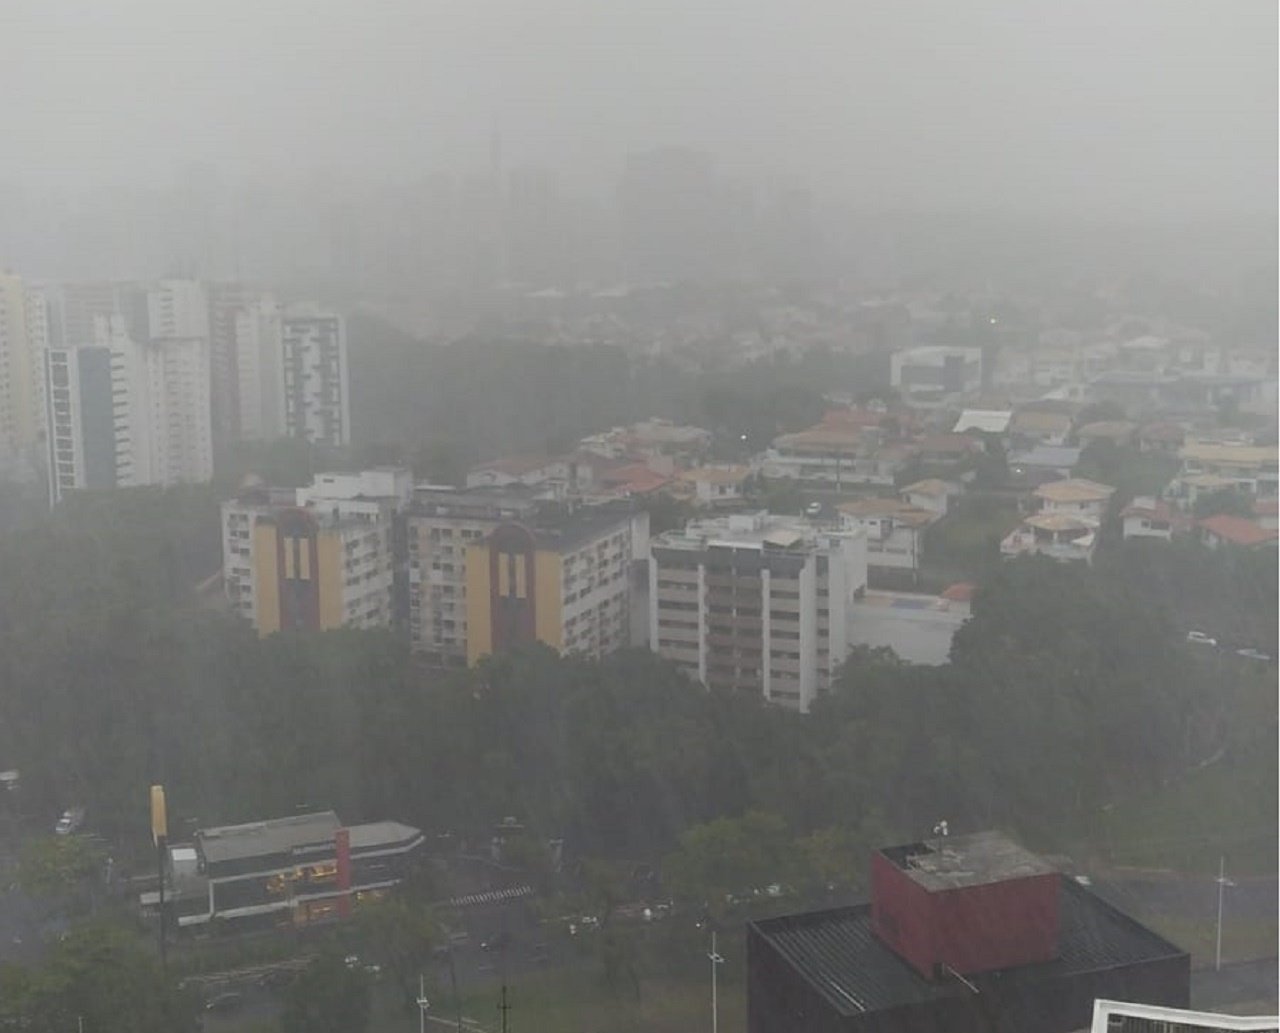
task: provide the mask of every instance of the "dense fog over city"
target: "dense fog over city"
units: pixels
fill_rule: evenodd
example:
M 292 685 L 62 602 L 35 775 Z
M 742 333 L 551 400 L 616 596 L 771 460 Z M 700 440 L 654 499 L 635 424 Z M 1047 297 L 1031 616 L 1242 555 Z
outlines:
M 458 0 L 0 0 L 0 637 L 0 1031 L 99 1033 L 512 1033 L 1110 1033 L 1279 1030 L 1277 684 L 1280 521 L 1277 5 L 1271 0 Z
M 231 1 L 204 6 L 145 0 L 11 0 L 0 15 L 0 90 L 14 99 L 0 156 L 0 237 L 7 251 L 50 275 L 92 275 L 91 262 L 217 264 L 208 274 L 288 270 L 257 234 L 293 234 L 292 251 L 314 249 L 296 223 L 328 224 L 355 211 L 379 250 L 401 220 L 419 219 L 433 237 L 457 246 L 432 209 L 468 207 L 442 191 L 476 192 L 487 177 L 520 175 L 570 210 L 575 231 L 597 247 L 574 273 L 596 271 L 614 257 L 619 184 L 629 155 L 671 145 L 704 151 L 725 183 L 718 202 L 741 211 L 800 213 L 820 223 L 836 270 L 846 271 L 861 235 L 879 243 L 903 231 L 886 213 L 931 217 L 929 230 L 907 230 L 907 258 L 932 259 L 922 235 L 953 264 L 1011 237 L 1022 251 L 1052 252 L 1056 235 L 1087 224 L 1108 243 L 1159 255 L 1163 244 L 1143 246 L 1151 227 L 1198 230 L 1209 249 L 1266 258 L 1275 209 L 1276 97 L 1274 78 L 1275 5 L 1267 3 L 1128 2 L 810 3 L 800 10 L 764 1 L 730 5 L 640 2 L 320 3 Z M 248 239 L 216 256 L 184 254 L 174 224 L 202 233 L 235 231 Z M 194 202 L 208 225 L 187 227 Z

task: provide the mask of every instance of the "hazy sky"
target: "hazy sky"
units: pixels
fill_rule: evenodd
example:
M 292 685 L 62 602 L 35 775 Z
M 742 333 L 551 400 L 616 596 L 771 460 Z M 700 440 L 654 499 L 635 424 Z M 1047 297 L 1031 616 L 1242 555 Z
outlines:
M 406 180 L 425 170 L 482 167 L 496 114 L 508 163 L 540 163 L 597 177 L 614 174 L 626 150 L 670 143 L 705 145 L 729 168 L 801 179 L 862 206 L 978 206 L 1047 211 L 1248 212 L 1276 207 L 1276 0 L 458 0 L 0 0 L 0 96 L 7 98 L 0 130 L 0 178 L 70 182 L 118 180 L 165 181 L 186 161 L 215 161 L 232 173 L 273 178 L 303 168 L 337 166 Z

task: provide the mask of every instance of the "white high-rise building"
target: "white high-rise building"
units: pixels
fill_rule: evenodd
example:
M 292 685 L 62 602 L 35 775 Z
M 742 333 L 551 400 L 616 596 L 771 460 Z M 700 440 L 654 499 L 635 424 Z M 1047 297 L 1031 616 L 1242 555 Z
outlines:
M 135 341 L 127 329 L 124 317 L 95 318 L 96 347 L 106 347 L 110 358 L 110 371 L 113 448 L 116 487 L 152 484 L 151 466 L 152 438 L 148 401 L 144 346 Z
M 690 522 L 683 531 L 670 531 L 652 540 L 649 570 L 651 648 L 709 687 L 757 694 L 782 707 L 807 712 L 816 695 L 830 688 L 832 676 L 849 651 L 848 619 L 853 600 L 864 593 L 868 574 L 865 532 L 820 528 L 803 519 L 758 512 Z
M 45 353 L 50 501 L 57 503 L 69 490 L 209 481 L 213 475 L 209 404 L 208 341 L 201 338 L 153 340 L 142 344 L 133 339 L 122 316 L 96 317 L 94 344 L 51 348 Z
M 0 464 L 31 457 L 43 433 L 43 354 L 48 345 L 48 323 L 43 294 L 15 275 L 0 272 Z
M 150 483 L 164 484 L 208 482 L 213 476 L 213 458 L 210 407 L 209 343 L 207 337 L 153 339 L 145 347 L 145 369 L 151 460 Z
M 281 308 L 272 298 L 264 296 L 255 302 L 240 309 L 235 313 L 233 331 L 237 383 L 238 433 L 242 440 L 266 441 L 284 435 L 283 408 L 283 337 Z
M 282 318 L 282 415 L 285 435 L 340 448 L 350 443 L 350 416 L 348 390 L 347 349 L 344 321 L 341 316 L 309 308 L 297 307 L 286 310 Z
M 208 296 L 203 283 L 187 280 L 163 280 L 154 285 L 147 293 L 148 332 L 150 339 L 190 338 L 210 338 L 210 310 Z

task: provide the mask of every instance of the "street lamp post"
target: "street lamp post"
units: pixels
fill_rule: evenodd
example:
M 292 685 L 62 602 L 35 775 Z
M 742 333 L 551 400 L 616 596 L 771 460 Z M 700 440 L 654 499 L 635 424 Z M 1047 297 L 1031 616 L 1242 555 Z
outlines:
M 1222 945 L 1222 933 L 1224 888 L 1236 885 L 1225 876 L 1225 857 L 1220 856 L 1220 865 L 1219 874 L 1216 881 L 1218 887 L 1217 902 L 1216 942 L 1215 959 L 1215 971 L 1219 971 L 1221 967 Z
M 419 1010 L 420 1020 L 420 1033 L 425 1033 L 425 1026 L 426 1014 L 431 1004 L 425 995 L 424 977 L 420 972 L 419 991 L 416 1001 Z
M 712 929 L 711 936 L 711 949 L 708 957 L 711 963 L 711 994 L 712 1016 L 712 1033 L 718 1033 L 718 1003 L 717 968 L 726 960 L 717 952 L 717 933 Z

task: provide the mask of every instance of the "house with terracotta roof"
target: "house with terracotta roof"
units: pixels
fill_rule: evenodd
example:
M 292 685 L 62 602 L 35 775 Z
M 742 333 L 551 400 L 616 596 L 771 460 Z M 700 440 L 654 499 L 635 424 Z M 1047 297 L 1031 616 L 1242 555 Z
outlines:
M 1180 424 L 1170 421 L 1157 421 L 1143 425 L 1136 434 L 1140 451 L 1172 454 L 1176 455 L 1185 442 L 1185 430 Z
M 632 497 L 650 495 L 662 490 L 671 482 L 672 478 L 655 471 L 646 463 L 636 462 L 610 469 L 601 473 L 600 482 L 602 487 L 612 493 Z
M 956 464 L 981 454 L 984 450 L 981 442 L 978 438 L 966 434 L 948 433 L 935 433 L 916 439 L 915 446 L 920 460 L 926 464 L 937 465 Z
M 1021 555 L 1044 555 L 1062 562 L 1080 561 L 1091 563 L 1097 540 L 1099 521 L 1093 517 L 1055 512 L 1041 512 L 1029 516 L 1000 543 L 1001 556 L 1011 558 Z
M 825 422 L 806 430 L 778 436 L 760 459 L 760 472 L 764 477 L 786 479 L 817 488 L 838 490 L 855 485 L 893 486 L 896 477 L 911 457 L 913 451 L 906 444 L 888 443 L 885 431 L 877 426 L 863 426 L 840 422 Z
M 1024 408 L 1014 412 L 1009 428 L 1010 436 L 1022 446 L 1044 445 L 1059 446 L 1064 444 L 1070 432 L 1073 423 L 1072 416 L 1067 413 Z
M 1108 441 L 1119 447 L 1133 444 L 1138 428 L 1138 424 L 1125 420 L 1097 421 L 1086 424 L 1076 431 L 1076 437 L 1081 447 L 1086 447 L 1093 442 Z
M 1124 540 L 1136 538 L 1155 538 L 1167 541 L 1171 540 L 1174 534 L 1190 530 L 1191 521 L 1171 505 L 1167 500 L 1144 496 L 1134 498 L 1120 513 Z
M 1237 444 L 1214 444 L 1195 442 L 1184 445 L 1180 452 L 1182 467 L 1178 479 L 1184 481 L 1189 477 L 1207 474 L 1231 480 L 1241 489 L 1259 499 L 1277 498 L 1278 467 L 1280 452 L 1276 445 L 1264 446 Z
M 838 508 L 841 527 L 846 530 L 862 529 L 866 534 L 867 562 L 869 568 L 889 568 L 915 571 L 919 569 L 923 552 L 923 537 L 926 528 L 939 519 L 940 514 L 932 510 L 920 508 L 898 498 L 866 498 L 840 504 Z
M 1098 523 L 1104 518 L 1109 501 L 1116 489 L 1110 486 L 1079 477 L 1065 480 L 1049 482 L 1041 485 L 1032 492 L 1033 498 L 1039 503 L 1040 513 L 1047 514 L 1087 517 Z
M 910 506 L 935 513 L 939 517 L 946 515 L 950 496 L 961 494 L 962 490 L 960 485 L 937 478 L 926 478 L 899 489 L 899 497 Z
M 467 473 L 466 488 L 503 487 L 517 485 L 532 486 L 545 483 L 551 475 L 550 470 L 553 460 L 546 455 L 527 455 L 501 458 L 475 466 Z
M 683 472 L 679 477 L 679 482 L 692 487 L 692 500 L 698 507 L 719 508 L 735 505 L 743 500 L 746 483 L 752 472 L 750 467 L 745 465 L 707 465 Z
M 940 598 L 947 602 L 948 611 L 967 616 L 971 613 L 972 600 L 977 587 L 971 582 L 958 582 L 949 586 L 941 593 Z
M 1256 523 L 1245 518 L 1223 514 L 1205 518 L 1197 522 L 1201 540 L 1211 549 L 1230 547 L 1252 550 L 1266 548 L 1275 548 L 1280 540 L 1280 531 L 1261 527 Z

